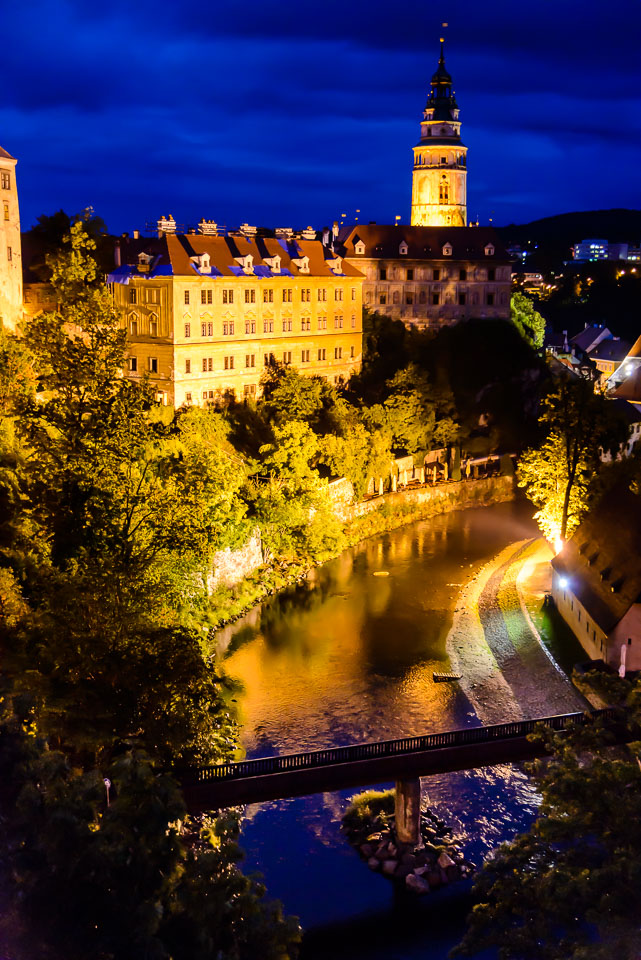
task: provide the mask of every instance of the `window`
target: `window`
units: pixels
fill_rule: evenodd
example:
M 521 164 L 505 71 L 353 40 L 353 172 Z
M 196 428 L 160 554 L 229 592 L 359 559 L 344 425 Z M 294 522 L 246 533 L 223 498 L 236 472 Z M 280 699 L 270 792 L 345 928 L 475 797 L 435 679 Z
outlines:
M 273 353 L 266 353 L 264 356 L 264 365 L 267 366 L 275 361 L 275 357 Z
M 207 372 L 213 370 L 213 358 L 203 358 L 202 363 L 202 372 Z
M 439 204 L 445 204 L 449 203 L 449 184 L 445 181 L 441 181 L 439 185 Z
M 323 289 L 319 288 L 317 292 L 317 298 L 319 302 L 323 302 L 327 300 L 327 293 L 326 289 Z
M 356 292 L 357 294 L 356 288 L 351 288 L 351 300 L 354 301 L 356 300 Z
M 409 282 L 414 280 L 414 269 L 412 268 L 408 268 L 406 272 L 406 278 Z
M 385 305 L 387 301 L 387 298 L 385 293 L 381 293 L 379 297 L 379 302 L 381 305 Z
M 138 323 L 137 319 L 132 319 L 130 322 L 130 333 L 133 337 L 138 335 Z
M 288 364 L 292 362 L 292 355 L 291 351 L 284 351 L 283 354 L 283 362 L 284 364 Z
M 149 359 L 149 370 L 151 373 L 158 374 L 158 362 L 157 358 L 151 357 Z
M 137 290 L 134 288 L 130 288 L 129 291 L 129 303 L 134 304 L 138 303 L 137 302 Z
M 321 330 L 327 329 L 327 318 L 328 317 L 324 316 L 318 318 L 318 329 Z
M 0 184 L 3 189 L 10 189 L 10 174 L 3 171 L 0 175 Z
M 310 350 L 308 349 L 306 350 L 302 350 L 301 353 L 301 362 L 303 363 L 310 362 Z
M 382 280 L 387 280 L 387 269 L 382 267 L 380 268 L 379 269 L 379 279 Z
M 9 205 L 8 203 L 4 203 L 4 220 L 7 221 L 10 219 L 9 209 Z
M 440 270 L 439 268 L 435 268 L 434 270 L 433 268 L 433 280 L 436 282 L 440 281 Z
M 256 326 L 255 321 L 245 321 L 245 334 L 256 333 Z
M 317 357 L 319 361 L 324 360 L 326 360 L 326 348 L 319 348 L 317 352 Z
M 459 280 L 464 281 L 468 280 L 467 279 L 467 270 L 463 268 L 462 267 L 459 271 Z
M 223 322 L 223 335 L 233 336 L 235 331 L 235 325 L 234 321 Z
M 211 289 L 202 289 L 201 292 L 201 304 L 212 304 L 213 300 L 213 293 Z M 223 294 L 227 293 L 223 290 Z M 225 298 L 223 302 L 227 302 Z
M 342 329 L 343 327 L 343 317 L 341 316 L 335 316 L 334 321 L 334 328 L 337 329 Z
M 311 328 L 311 320 L 307 318 L 303 318 L 301 322 L 301 330 L 304 331 L 309 331 Z
M 467 298 L 465 293 L 459 293 L 458 298 L 458 304 L 463 307 L 466 303 Z
M 229 356 L 224 358 L 224 370 L 234 370 L 234 356 Z
M 496 275 L 496 269 L 494 268 L 488 268 L 488 281 L 492 282 L 495 281 Z
M 146 298 L 147 302 L 156 304 L 159 303 L 159 290 L 155 288 L 151 288 L 146 291 L 147 294 Z
M 158 333 L 158 325 L 157 320 L 153 319 L 155 320 L 150 320 L 150 337 L 157 337 Z
M 350 348 L 350 358 L 353 359 L 354 359 L 355 355 L 355 347 L 352 345 Z
M 292 288 L 284 288 L 282 292 L 282 301 L 292 303 Z
M 264 333 L 273 332 L 273 321 L 271 320 L 265 320 L 263 323 L 263 331 Z
M 273 303 L 273 290 L 263 289 L 263 303 Z
M 487 296 L 487 305 L 490 305 L 488 306 L 494 305 L 494 300 L 495 296 L 494 293 L 488 293 Z
M 12 261 L 12 248 L 13 247 L 9 246 L 7 248 L 7 259 L 8 261 Z
M 251 303 L 255 303 L 255 289 L 245 289 L 244 293 L 245 295 L 245 303 L 247 304 Z
M 250 354 L 245 356 L 245 362 L 246 368 L 251 368 L 255 367 L 255 354 Z
M 435 305 L 439 305 L 440 299 L 440 294 L 438 293 L 433 293 L 432 298 L 432 304 Z
M 256 392 L 256 384 L 245 384 L 243 390 L 245 396 L 255 396 Z
M 24 298 L 23 298 L 25 303 L 30 303 L 31 301 L 31 293 L 26 288 L 24 291 Z
M 223 289 L 223 304 L 232 304 L 234 301 L 234 291 L 231 289 Z
M 335 347 L 334 352 L 334 358 L 337 359 L 342 359 L 342 347 Z
M 210 337 L 213 336 L 213 322 L 201 322 L 201 334 L 203 337 L 208 336 Z
M 208 395 L 207 391 L 203 391 L 202 397 L 206 402 Z
M 282 328 L 283 332 L 291 332 L 292 330 L 292 321 L 291 319 L 287 319 L 282 321 Z
M 338 288 L 334 290 L 335 294 L 335 301 L 342 301 L 343 299 L 343 292 L 342 288 Z
M 186 358 L 185 363 L 185 373 L 190 375 L 191 371 L 191 360 Z
M 405 303 L 410 306 L 413 302 L 413 294 L 408 292 L 405 296 Z
M 191 324 L 188 322 L 184 324 L 184 337 L 186 338 L 190 338 L 191 334 Z
M 311 302 L 311 289 L 306 288 L 301 290 L 301 298 L 302 302 Z
M 129 366 L 130 372 L 135 373 L 138 371 L 138 366 L 137 357 L 129 357 Z
M 186 392 L 185 396 L 185 400 L 187 403 L 191 403 L 192 399 L 192 393 L 190 392 Z
M 354 328 L 356 327 L 356 316 L 354 315 L 352 315 L 351 320 L 351 327 Z
M 185 289 L 184 294 L 184 303 L 185 305 L 189 305 L 190 301 L 190 291 Z

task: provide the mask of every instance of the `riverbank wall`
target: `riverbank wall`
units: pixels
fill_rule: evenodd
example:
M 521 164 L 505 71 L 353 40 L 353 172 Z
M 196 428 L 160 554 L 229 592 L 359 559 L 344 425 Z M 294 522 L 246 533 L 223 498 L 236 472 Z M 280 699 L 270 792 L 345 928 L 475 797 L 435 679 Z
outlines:
M 449 511 L 484 506 L 512 500 L 515 494 L 514 478 L 508 475 L 414 487 L 351 504 L 340 503 L 340 517 L 344 525 L 345 541 L 343 549 L 353 546 L 370 537 L 396 529 L 406 524 L 427 519 Z M 257 532 L 250 547 L 246 545 L 238 551 L 226 551 L 218 558 L 223 569 L 213 569 L 209 579 L 210 597 L 208 624 L 210 631 L 216 631 L 238 619 L 258 603 L 282 589 L 304 580 L 313 565 L 309 560 L 284 563 L 264 563 Z M 325 562 L 333 557 L 328 555 L 317 562 Z

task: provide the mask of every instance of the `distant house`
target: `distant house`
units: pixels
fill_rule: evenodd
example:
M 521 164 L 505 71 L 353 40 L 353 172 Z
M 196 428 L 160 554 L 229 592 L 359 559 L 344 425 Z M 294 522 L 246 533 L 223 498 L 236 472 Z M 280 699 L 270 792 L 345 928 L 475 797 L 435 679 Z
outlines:
M 606 381 L 622 363 L 631 348 L 631 344 L 628 341 L 613 337 L 601 341 L 589 354 L 591 360 L 595 362 L 597 369 L 600 373 L 602 383 Z
M 641 551 L 641 498 L 624 486 L 618 486 L 609 492 L 583 521 L 559 554 L 552 561 L 553 572 L 552 593 L 558 610 L 591 659 L 601 659 L 618 669 L 624 646 L 627 671 L 641 670 Z
M 584 329 L 570 339 L 570 346 L 574 353 L 586 353 L 590 354 L 602 341 L 612 338 L 612 332 L 606 327 L 599 324 L 586 324 Z
M 629 350 L 624 359 L 611 375 L 608 380 L 606 386 L 607 396 L 624 399 L 634 403 L 641 403 L 641 335 Z

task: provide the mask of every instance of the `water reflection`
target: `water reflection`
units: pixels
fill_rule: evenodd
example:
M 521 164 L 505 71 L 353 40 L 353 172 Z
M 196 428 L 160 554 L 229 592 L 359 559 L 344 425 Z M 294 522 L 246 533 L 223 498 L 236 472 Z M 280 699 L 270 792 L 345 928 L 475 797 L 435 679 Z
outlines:
M 504 504 L 440 516 L 365 542 L 311 573 L 308 583 L 280 595 L 225 631 L 221 643 L 229 653 L 225 667 L 244 686 L 239 701 L 243 745 L 250 757 L 476 725 L 479 721 L 457 684 L 434 684 L 431 672 L 448 668 L 445 642 L 461 585 L 484 563 L 510 543 L 536 534 L 527 504 Z M 258 805 L 248 809 L 242 833 L 248 868 L 263 872 L 270 894 L 283 900 L 286 910 L 299 915 L 307 930 L 303 957 L 359 960 L 444 958 L 457 940 L 470 901 L 465 888 L 433 894 L 419 904 L 396 898 L 390 884 L 368 870 L 340 836 L 340 819 L 351 791 Z M 519 769 L 507 766 L 424 779 L 431 806 L 458 831 L 468 835 L 468 854 L 475 860 L 529 823 L 537 804 L 530 783 Z M 387 570 L 387 578 L 373 575 Z

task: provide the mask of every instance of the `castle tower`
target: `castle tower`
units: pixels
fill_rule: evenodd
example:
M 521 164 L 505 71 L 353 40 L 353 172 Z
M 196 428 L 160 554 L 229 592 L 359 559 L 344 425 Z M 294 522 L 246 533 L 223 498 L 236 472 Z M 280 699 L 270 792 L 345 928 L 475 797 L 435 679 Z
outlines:
M 431 80 L 431 88 L 421 122 L 421 139 L 414 149 L 414 158 L 411 215 L 411 224 L 425 226 L 467 226 L 466 171 L 466 157 L 467 149 L 460 140 L 460 130 L 459 111 L 452 87 L 452 80 L 445 67 L 443 44 L 442 40 L 438 67 Z
M 17 188 L 15 174 L 16 160 L 0 146 L 0 324 L 13 332 L 22 319 L 23 309 L 22 286 L 21 238 Z

